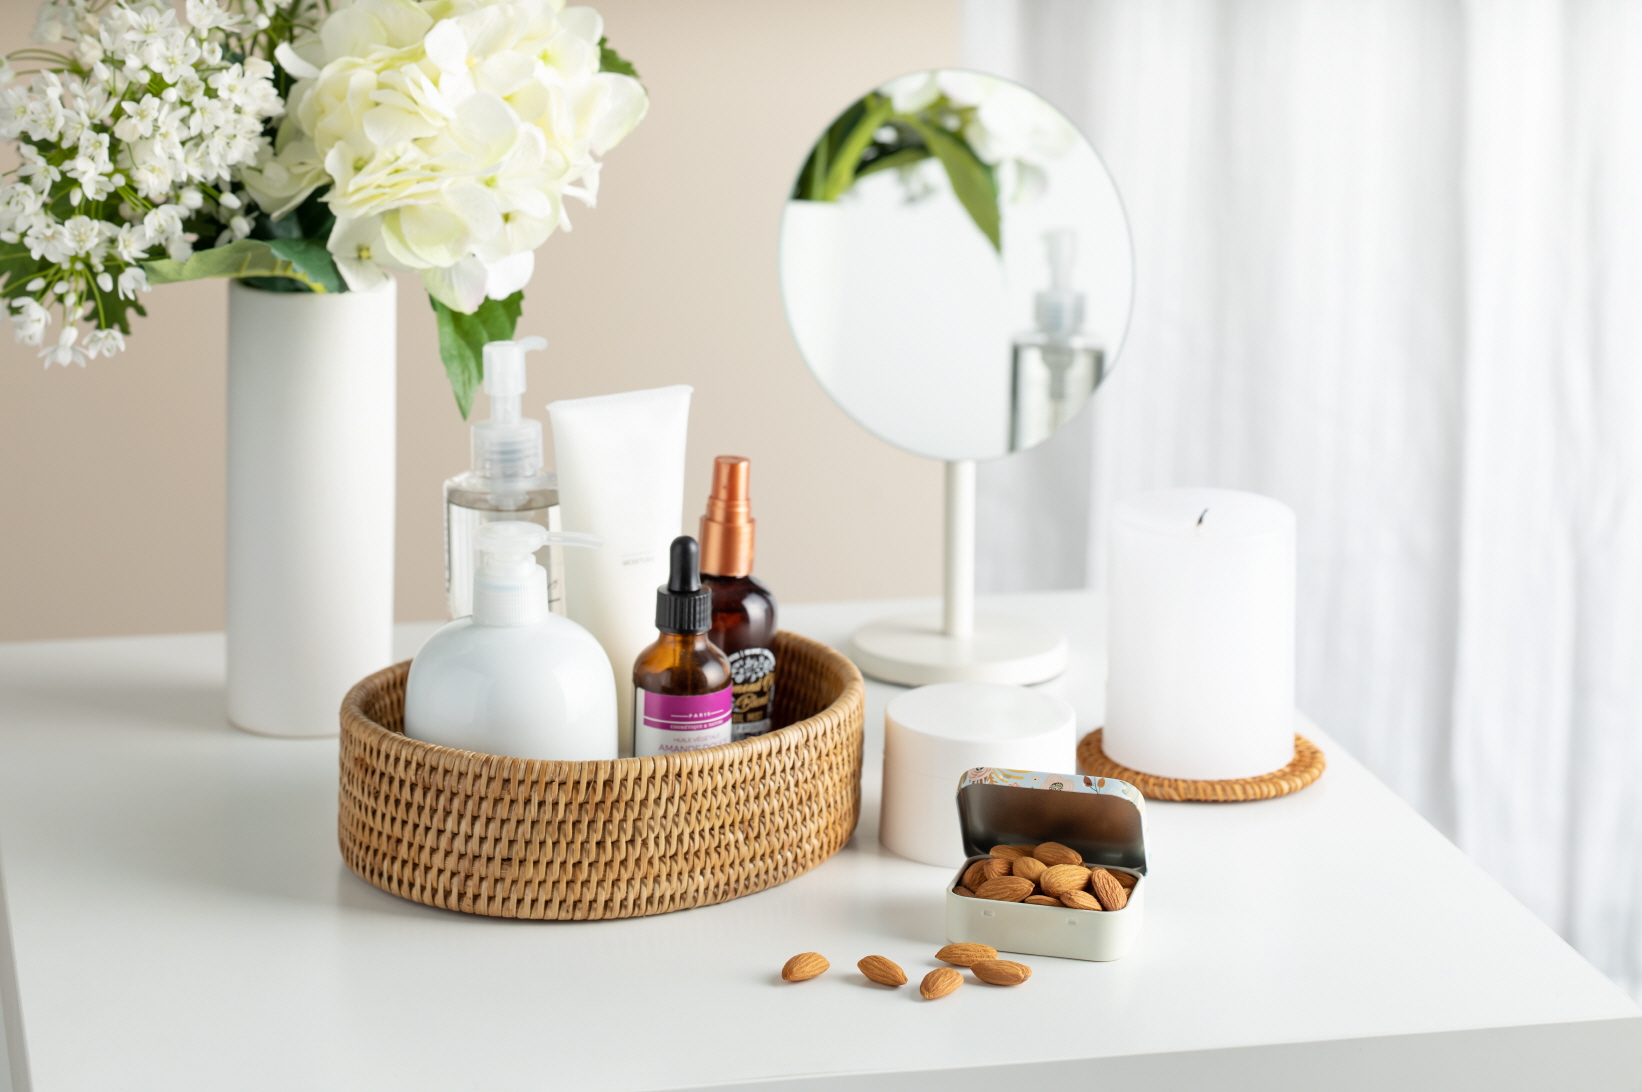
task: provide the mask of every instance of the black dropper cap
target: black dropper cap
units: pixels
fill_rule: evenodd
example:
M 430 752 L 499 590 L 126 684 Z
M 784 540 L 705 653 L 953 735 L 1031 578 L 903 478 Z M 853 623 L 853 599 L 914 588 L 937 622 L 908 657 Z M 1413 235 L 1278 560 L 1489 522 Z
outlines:
M 696 540 L 689 536 L 679 536 L 673 540 L 670 549 L 670 574 L 668 584 L 657 588 L 656 625 L 661 632 L 677 634 L 705 634 L 711 627 L 711 591 L 702 587 L 699 576 L 699 548 Z

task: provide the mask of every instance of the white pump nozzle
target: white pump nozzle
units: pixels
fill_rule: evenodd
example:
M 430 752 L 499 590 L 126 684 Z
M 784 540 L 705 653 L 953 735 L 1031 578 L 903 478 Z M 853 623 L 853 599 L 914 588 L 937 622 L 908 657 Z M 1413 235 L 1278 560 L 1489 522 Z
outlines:
M 1064 340 L 1074 335 L 1081 327 L 1084 315 L 1084 296 L 1073 288 L 1072 273 L 1076 258 L 1077 233 L 1069 228 L 1046 232 L 1044 238 L 1050 270 L 1050 288 L 1036 293 L 1035 304 L 1036 319 L 1040 330 L 1053 339 Z
M 483 387 L 490 401 L 489 420 L 475 423 L 472 430 L 472 450 L 473 470 L 481 476 L 494 479 L 527 478 L 537 475 L 542 467 L 542 442 L 540 421 L 521 418 L 521 398 L 526 389 L 525 355 L 527 351 L 546 349 L 547 341 L 538 336 L 518 340 L 489 342 L 483 350 Z
M 481 525 L 475 535 L 475 544 L 481 559 L 474 576 L 473 619 L 476 624 L 504 626 L 540 623 L 547 615 L 547 573 L 535 560 L 534 554 L 545 545 L 566 545 L 596 548 L 604 544 L 597 536 L 573 532 L 551 532 L 537 523 L 521 520 L 502 520 Z

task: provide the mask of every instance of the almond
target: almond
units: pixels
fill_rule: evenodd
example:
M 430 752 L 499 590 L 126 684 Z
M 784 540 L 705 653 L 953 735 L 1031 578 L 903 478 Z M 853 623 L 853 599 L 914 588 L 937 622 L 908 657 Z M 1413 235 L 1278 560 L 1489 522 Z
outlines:
M 995 959 L 999 956 L 996 949 L 988 945 L 976 943 L 950 943 L 939 950 L 936 954 L 936 958 L 956 966 L 971 966 L 978 961 Z
M 1065 865 L 1077 865 L 1082 863 L 1082 857 L 1078 852 L 1062 844 L 1054 842 L 1046 842 L 1037 846 L 1033 854 L 1036 859 L 1050 866 Z
M 1002 960 L 987 960 L 973 965 L 971 969 L 978 979 L 993 985 L 1008 986 L 1017 985 L 1027 980 L 1033 974 L 1029 967 L 1018 962 Z
M 1043 895 L 1032 895 L 1023 900 L 1024 903 L 1059 907 L 1063 905 L 1061 901 L 1051 897 Z
M 928 1001 L 944 997 L 956 991 L 962 984 L 962 976 L 958 971 L 950 967 L 933 969 L 924 978 L 920 986 L 920 995 Z
M 1002 876 L 985 882 L 975 893 L 981 898 L 999 901 L 1019 902 L 1034 893 L 1034 885 L 1029 881 L 1019 877 Z
M 1090 911 L 1103 911 L 1103 905 L 1092 895 L 1085 891 L 1078 890 L 1069 892 L 1060 897 L 1060 903 L 1067 907 Z
M 1127 889 L 1132 889 L 1137 885 L 1139 877 L 1134 874 L 1116 869 L 1108 868 L 1107 871 L 1123 886 Z
M 1032 857 L 1024 857 L 1012 861 L 1012 874 L 1029 880 L 1035 883 L 1040 882 L 1043 872 L 1047 870 L 1048 866 Z
M 818 953 L 808 952 L 796 955 L 788 960 L 782 968 L 781 977 L 787 981 L 802 981 L 814 978 L 828 970 L 830 965 L 827 959 Z
M 1025 857 L 1029 857 L 1033 855 L 1037 847 L 1035 844 L 1022 844 L 1009 847 L 1020 851 L 1021 856 Z
M 977 897 L 974 892 L 966 886 L 960 884 L 953 889 L 955 893 L 962 897 L 971 898 Z
M 978 888 L 984 882 L 991 877 L 985 871 L 986 860 L 979 860 L 966 868 L 961 881 L 963 886 L 972 889 Z
M 871 955 L 859 961 L 857 965 L 862 974 L 873 982 L 892 987 L 897 987 L 907 982 L 907 978 L 903 970 L 896 964 L 885 957 L 877 955 Z
M 1012 874 L 1012 861 L 1003 859 L 992 858 L 981 862 L 983 870 L 988 878 L 997 878 L 1001 876 L 1007 876 Z
M 1121 910 L 1127 903 L 1128 891 L 1108 872 L 1103 869 L 1094 869 L 1090 876 L 1090 886 L 1102 906 L 1109 911 Z
M 990 856 L 999 859 L 1013 860 L 1029 854 L 1029 848 L 1026 853 L 1018 846 L 999 845 L 991 847 Z
M 1038 878 L 1044 894 L 1057 898 L 1069 891 L 1084 889 L 1089 881 L 1089 871 L 1080 865 L 1063 864 L 1050 867 Z

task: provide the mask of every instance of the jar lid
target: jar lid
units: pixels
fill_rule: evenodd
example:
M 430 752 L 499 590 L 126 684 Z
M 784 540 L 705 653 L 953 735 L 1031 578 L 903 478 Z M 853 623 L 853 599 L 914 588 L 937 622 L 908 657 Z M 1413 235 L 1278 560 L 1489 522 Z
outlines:
M 1113 778 L 984 767 L 967 770 L 958 781 L 957 798 L 960 826 L 966 857 L 987 854 L 993 846 L 1058 842 L 1079 852 L 1087 864 L 1117 866 L 1145 874 L 1144 796 L 1133 785 Z

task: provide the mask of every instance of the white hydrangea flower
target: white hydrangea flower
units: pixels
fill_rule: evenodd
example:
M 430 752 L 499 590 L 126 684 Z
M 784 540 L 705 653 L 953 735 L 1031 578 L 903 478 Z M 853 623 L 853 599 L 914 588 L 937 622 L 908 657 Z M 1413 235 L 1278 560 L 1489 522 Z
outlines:
M 532 252 L 555 231 L 568 227 L 563 201 L 566 194 L 592 204 L 597 194 L 598 160 L 640 122 L 649 102 L 637 79 L 600 70 L 601 16 L 587 7 L 566 7 L 560 0 L 357 0 L 326 18 L 318 34 L 276 53 L 281 65 L 297 80 L 274 152 L 245 174 L 247 187 L 265 210 L 281 217 L 328 183 L 327 201 L 338 218 L 329 246 L 342 274 L 357 291 L 380 278 L 382 266 L 420 271 L 431 295 L 457 310 L 471 312 L 487 297 L 506 298 L 528 278 Z

